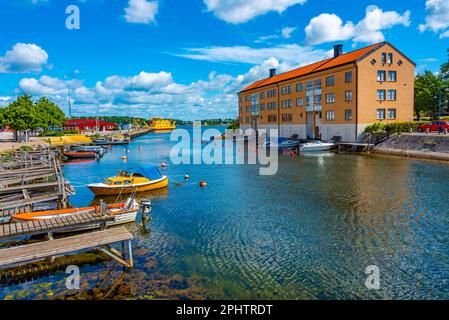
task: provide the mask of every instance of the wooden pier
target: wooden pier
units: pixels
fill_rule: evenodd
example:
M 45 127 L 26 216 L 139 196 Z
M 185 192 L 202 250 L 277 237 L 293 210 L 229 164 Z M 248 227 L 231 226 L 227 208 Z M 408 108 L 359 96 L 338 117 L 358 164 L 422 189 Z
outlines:
M 66 180 L 64 179 L 60 163 L 55 152 L 48 149 L 43 149 L 29 152 L 17 151 L 0 157 L 0 217 L 6 217 L 18 213 L 32 211 L 36 204 L 52 202 L 58 201 L 58 207 L 65 208 L 68 204 L 68 196 L 74 194 L 74 190 Z
M 375 146 L 374 144 L 366 143 L 353 143 L 341 142 L 337 142 L 334 147 L 332 147 L 331 151 L 333 151 L 337 153 L 345 153 L 349 152 L 356 153 L 369 153 L 373 151 Z
M 97 247 L 103 252 L 127 267 L 132 268 L 133 264 L 131 240 L 133 239 L 132 234 L 124 227 L 116 228 L 83 234 L 54 240 L 50 240 L 31 244 L 4 249 L 0 250 L 0 267 L 11 266 L 56 256 L 80 251 Z M 122 242 L 122 253 L 109 247 L 110 244 Z M 128 242 L 128 259 L 126 259 L 125 242 Z
M 44 259 L 77 252 L 89 249 L 97 249 L 126 267 L 133 268 L 132 248 L 131 243 L 133 236 L 123 227 L 107 229 L 108 225 L 114 221 L 114 216 L 101 208 L 87 208 L 73 214 L 50 219 L 45 219 L 29 221 L 16 221 L 10 218 L 15 214 L 35 211 L 36 204 L 46 204 L 52 202 L 59 208 L 65 208 L 69 206 L 68 196 L 74 194 L 74 190 L 65 179 L 55 150 L 41 149 L 29 152 L 16 151 L 0 156 L 0 242 L 5 249 L 0 249 L 0 270 L 19 267 L 34 261 L 40 262 Z M 46 240 L 30 244 L 23 244 L 24 239 L 37 235 L 47 235 Z M 95 231 L 73 236 L 55 239 L 54 236 L 86 230 L 87 229 Z M 122 242 L 121 252 L 110 245 Z M 129 250 L 126 257 L 126 246 Z M 17 239 L 21 242 L 18 246 Z M 13 279 L 8 278 L 7 282 Z

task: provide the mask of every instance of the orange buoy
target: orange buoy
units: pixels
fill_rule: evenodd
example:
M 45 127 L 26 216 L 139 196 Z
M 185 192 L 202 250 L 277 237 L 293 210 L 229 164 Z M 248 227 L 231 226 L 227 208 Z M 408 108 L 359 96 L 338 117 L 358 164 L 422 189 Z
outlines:
M 202 187 L 206 187 L 207 186 L 207 182 L 203 180 L 200 182 L 200 186 Z
M 166 168 L 166 164 L 164 163 L 162 163 L 161 166 L 162 168 Z
M 128 159 L 126 158 L 128 157 L 124 156 L 121 158 L 125 161 Z

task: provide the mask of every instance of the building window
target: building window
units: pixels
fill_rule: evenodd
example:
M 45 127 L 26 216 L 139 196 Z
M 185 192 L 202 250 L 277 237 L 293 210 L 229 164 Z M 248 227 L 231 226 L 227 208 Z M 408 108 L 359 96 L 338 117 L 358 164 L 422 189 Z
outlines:
M 303 98 L 298 98 L 297 101 L 297 105 L 298 107 L 302 107 L 303 105 Z
M 377 100 L 380 101 L 385 101 L 385 94 L 386 94 L 385 90 L 377 90 Z
M 391 82 L 396 82 L 397 80 L 397 72 L 395 71 L 389 71 L 388 74 L 388 81 Z
M 291 94 L 292 92 L 292 85 L 290 85 L 288 86 L 282 87 L 281 90 L 282 95 Z
M 326 77 L 326 84 L 327 88 L 329 86 L 334 86 L 335 84 L 335 76 L 330 76 Z
M 286 114 L 282 114 L 282 121 L 285 122 L 291 122 L 292 120 L 292 114 L 290 113 Z
M 314 81 L 314 89 L 317 90 L 321 90 L 322 88 L 322 83 L 321 79 L 318 79 Z
M 303 90 L 303 84 L 302 83 L 298 83 L 296 86 L 296 91 L 298 92 L 302 92 Z
M 377 59 L 372 59 L 371 62 L 372 65 L 375 65 L 377 61 L 375 60 Z
M 353 96 L 352 91 L 346 91 L 345 94 L 345 102 L 351 102 L 353 100 Z
M 243 113 L 243 107 L 240 107 L 240 112 Z
M 352 120 L 352 109 L 345 109 L 345 120 Z
M 386 53 L 382 53 L 382 64 L 385 65 L 386 63 L 387 57 Z
M 247 103 L 248 102 L 250 101 L 250 97 L 248 94 L 245 99 Z
M 327 111 L 326 114 L 326 119 L 327 121 L 331 121 L 335 120 L 335 111 L 333 110 L 329 111 Z
M 260 110 L 263 111 L 265 110 L 265 104 L 260 104 Z
M 268 115 L 268 122 L 277 122 L 277 116 L 275 115 Z
M 403 63 L 402 60 L 398 60 L 398 64 L 400 67 Z
M 388 109 L 388 114 L 387 112 L 388 119 L 392 120 L 396 119 L 396 109 L 394 108 L 390 108 L 392 109 Z
M 281 104 L 282 109 L 288 108 L 292 108 L 292 100 L 290 99 L 288 100 L 284 100 L 281 102 L 282 106 Z
M 388 53 L 387 62 L 390 66 L 391 65 L 393 64 L 393 53 Z
M 377 109 L 376 119 L 379 120 L 385 120 L 385 109 Z
M 314 98 L 314 105 L 317 107 L 321 106 L 322 102 L 322 95 L 315 95 Z
M 377 73 L 377 81 L 384 82 L 386 81 L 386 71 L 378 70 Z
M 249 106 L 246 106 L 246 112 L 249 112 Z
M 267 104 L 267 109 L 270 110 L 275 110 L 277 106 L 276 103 L 277 102 L 272 102 Z
M 396 99 L 396 92 L 397 94 L 396 90 L 388 90 L 388 94 L 387 99 L 390 101 L 395 101 Z
M 350 72 L 346 72 L 345 75 L 345 83 L 351 83 L 352 81 L 352 71 Z
M 249 123 L 250 122 L 249 117 L 246 117 L 246 123 Z
M 272 97 L 276 97 L 277 93 L 277 90 L 276 89 L 272 89 L 267 91 L 267 96 L 268 98 Z
M 335 103 L 335 94 L 333 93 L 329 93 L 327 94 L 326 95 L 326 103 L 328 104 Z
M 265 97 L 265 92 L 263 91 L 261 92 L 260 93 L 260 99 L 264 99 Z
M 241 95 L 239 100 L 241 104 L 243 101 L 243 96 L 242 97 Z

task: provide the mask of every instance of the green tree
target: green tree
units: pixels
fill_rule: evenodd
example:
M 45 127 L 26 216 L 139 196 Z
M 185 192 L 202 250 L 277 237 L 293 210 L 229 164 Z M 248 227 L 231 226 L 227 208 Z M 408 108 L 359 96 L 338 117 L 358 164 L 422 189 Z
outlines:
M 37 116 L 35 107 L 30 95 L 23 95 L 18 97 L 15 101 L 10 104 L 3 110 L 2 115 L 3 121 L 3 125 L 7 125 L 15 131 L 14 140 L 17 141 L 17 132 L 27 130 L 34 130 L 38 128 L 39 124 L 39 117 Z
M 435 113 L 438 107 L 438 88 L 443 87 L 443 79 L 441 74 L 435 74 L 427 70 L 423 74 L 418 74 L 415 78 L 415 96 L 414 107 L 415 113 L 419 121 L 422 115 L 429 113 Z
M 39 118 L 39 127 L 46 129 L 52 127 L 61 127 L 66 120 L 65 115 L 60 108 L 46 97 L 41 97 L 35 104 L 35 109 Z

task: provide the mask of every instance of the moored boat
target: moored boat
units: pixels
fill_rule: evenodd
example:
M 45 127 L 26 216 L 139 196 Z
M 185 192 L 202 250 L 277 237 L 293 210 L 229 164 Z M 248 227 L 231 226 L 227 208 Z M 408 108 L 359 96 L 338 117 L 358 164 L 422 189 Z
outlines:
M 43 221 L 51 219 L 61 218 L 71 216 L 75 216 L 81 213 L 99 214 L 101 211 L 101 206 L 91 206 L 89 207 L 64 209 L 60 210 L 54 210 L 35 212 L 31 212 L 16 214 L 12 216 L 12 222 L 37 221 Z M 107 226 L 113 226 L 133 222 L 135 221 L 140 207 L 136 200 L 134 198 L 130 198 L 124 203 L 107 205 L 104 209 L 104 213 L 113 217 L 114 219 L 106 223 Z M 100 227 L 100 222 L 90 224 L 81 226 L 73 226 L 73 228 L 69 228 L 66 230 L 70 232 L 95 229 Z
M 71 146 L 71 150 L 75 151 L 88 152 L 93 152 L 102 153 L 107 152 L 107 149 L 105 147 L 101 146 L 89 146 L 80 145 L 76 146 Z
M 128 194 L 136 192 L 144 192 L 168 187 L 168 177 L 162 173 L 156 166 L 146 166 L 144 167 L 140 167 L 124 171 L 120 171 L 117 176 L 107 178 L 104 182 L 89 184 L 88 187 L 96 196 L 103 196 L 124 194 Z
M 151 126 L 152 130 L 156 131 L 167 131 L 176 129 L 176 121 L 163 119 L 158 117 L 154 118 L 153 118 L 151 122 Z
M 303 144 L 300 145 L 300 152 L 318 152 L 327 151 L 331 149 L 334 145 L 334 143 L 326 143 L 319 141 L 313 141 L 315 142 L 311 142 Z
M 77 151 L 73 152 L 65 152 L 63 155 L 68 158 L 71 159 L 94 159 L 98 158 L 98 154 L 95 152 L 88 152 Z
M 97 145 L 97 146 L 116 145 L 125 145 L 129 143 L 129 140 L 127 139 L 109 138 L 101 138 L 93 140 L 93 144 Z
M 285 140 L 279 144 L 279 149 L 283 150 L 288 149 L 294 149 L 298 147 L 299 143 L 299 141 L 291 140 Z

